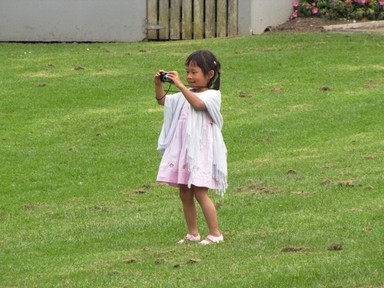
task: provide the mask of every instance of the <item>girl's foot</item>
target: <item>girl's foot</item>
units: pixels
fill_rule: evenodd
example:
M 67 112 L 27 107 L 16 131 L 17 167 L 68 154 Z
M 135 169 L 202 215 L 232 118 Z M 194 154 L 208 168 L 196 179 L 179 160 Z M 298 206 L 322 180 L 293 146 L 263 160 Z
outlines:
M 208 235 L 205 239 L 200 242 L 198 243 L 202 245 L 207 245 L 215 243 L 219 243 L 224 241 L 223 235 L 221 234 L 222 235 L 215 237 L 217 236 Z
M 177 242 L 179 244 L 185 244 L 189 242 L 196 242 L 200 241 L 200 236 L 199 234 L 196 236 L 189 234 L 188 234 L 184 237 L 185 238 Z

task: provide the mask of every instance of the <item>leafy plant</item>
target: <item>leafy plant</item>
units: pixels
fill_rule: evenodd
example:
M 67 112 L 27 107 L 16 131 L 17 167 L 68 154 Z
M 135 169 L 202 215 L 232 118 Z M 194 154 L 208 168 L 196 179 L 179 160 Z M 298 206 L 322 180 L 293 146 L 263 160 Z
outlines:
M 367 19 L 370 20 L 384 20 L 384 1 L 376 0 L 316 0 L 310 1 L 300 0 L 292 3 L 293 8 L 293 12 L 290 19 L 294 19 L 298 17 L 309 17 L 313 16 L 331 19 L 339 19 L 343 18 L 357 20 Z

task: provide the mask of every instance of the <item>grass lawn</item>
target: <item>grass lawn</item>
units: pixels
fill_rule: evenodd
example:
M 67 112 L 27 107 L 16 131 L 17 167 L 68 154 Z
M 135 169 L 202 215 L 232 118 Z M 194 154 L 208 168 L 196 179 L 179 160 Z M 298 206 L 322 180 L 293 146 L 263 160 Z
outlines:
M 37 44 L 0 43 L 0 273 L 0 287 L 384 287 L 384 164 L 384 36 L 373 34 L 273 34 L 250 37 L 189 41 L 137 43 Z M 186 232 L 177 190 L 155 182 L 160 156 L 155 150 L 162 122 L 162 109 L 154 99 L 153 76 L 158 69 L 184 71 L 184 60 L 193 51 L 201 48 L 212 50 L 222 62 L 223 132 L 228 149 L 229 187 L 224 200 L 213 194 L 225 240 L 223 244 L 204 247 L 197 245 L 175 245 Z M 205 222 L 199 212 L 201 233 L 206 236 Z

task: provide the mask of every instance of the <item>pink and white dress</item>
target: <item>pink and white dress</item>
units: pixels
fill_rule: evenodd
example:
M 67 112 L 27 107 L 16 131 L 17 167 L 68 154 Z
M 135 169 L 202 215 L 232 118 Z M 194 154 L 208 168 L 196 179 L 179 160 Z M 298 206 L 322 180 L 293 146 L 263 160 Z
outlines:
M 191 185 L 218 190 L 222 196 L 227 185 L 226 166 L 226 148 L 221 133 L 222 118 L 220 112 L 220 92 L 216 91 L 212 92 L 196 93 L 206 103 L 207 111 L 195 111 L 181 93 L 168 96 L 165 103 L 165 115 L 170 114 L 174 129 L 167 135 L 169 138 L 160 150 L 163 154 L 157 177 L 157 181 L 163 183 L 167 183 L 172 186 L 178 187 L 181 185 Z M 215 123 L 209 112 L 210 111 L 218 120 L 219 124 Z M 166 130 L 163 125 L 162 133 Z M 178 106 L 180 108 L 169 108 Z M 213 109 L 212 106 L 218 106 Z M 209 97 L 207 101 L 205 97 Z M 215 104 L 211 104 L 212 100 Z

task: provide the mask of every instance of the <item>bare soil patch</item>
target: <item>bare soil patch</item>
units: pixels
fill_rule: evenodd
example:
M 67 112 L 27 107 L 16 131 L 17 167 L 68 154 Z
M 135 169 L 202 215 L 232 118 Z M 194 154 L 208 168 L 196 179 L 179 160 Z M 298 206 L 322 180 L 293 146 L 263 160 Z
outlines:
M 322 32 L 324 31 L 323 26 L 338 25 L 344 24 L 342 25 L 357 23 L 365 23 L 363 22 L 369 23 L 370 21 L 357 21 L 343 19 L 333 20 L 317 17 L 306 17 L 304 18 L 298 18 L 291 20 L 289 20 L 282 24 L 275 27 L 268 27 L 265 32 L 270 33 L 270 32 L 275 33 L 305 33 Z M 354 29 L 354 31 L 364 32 L 365 31 L 370 32 L 374 31 L 378 32 L 382 32 L 383 28 L 381 27 L 371 27 L 373 28 Z

